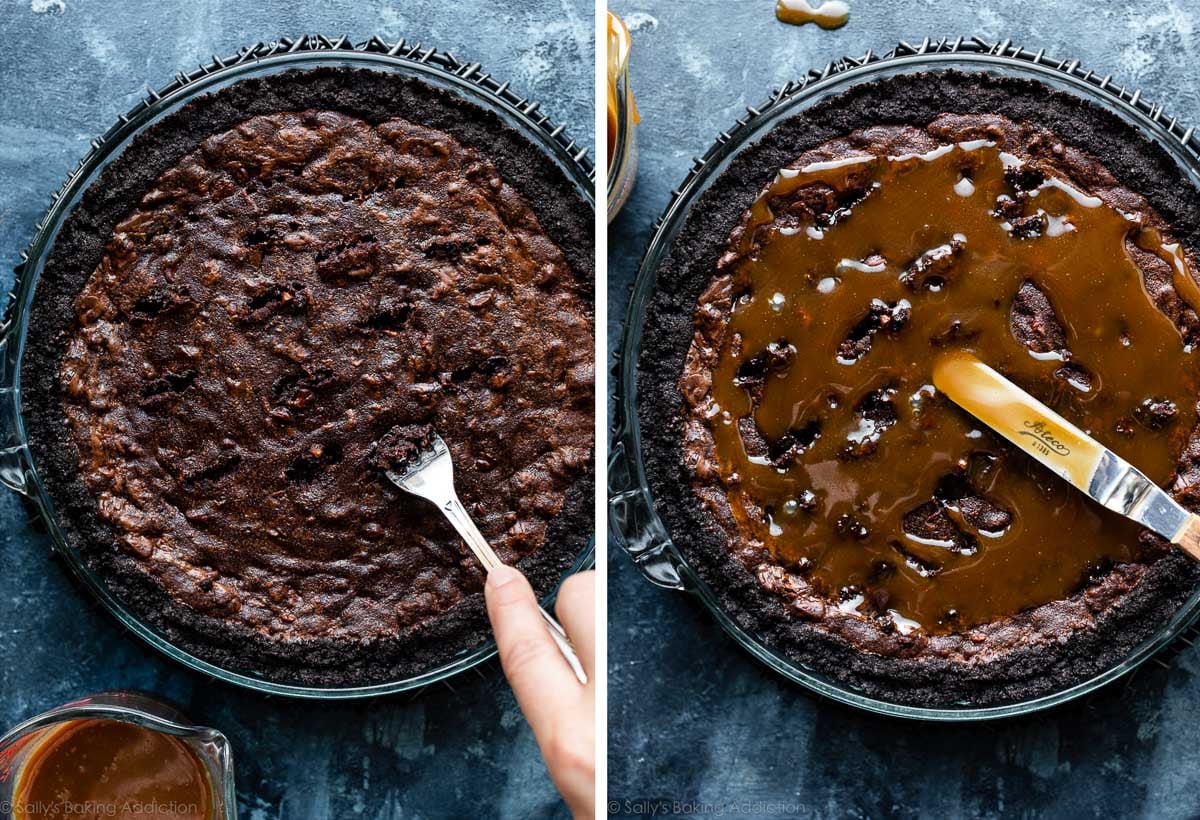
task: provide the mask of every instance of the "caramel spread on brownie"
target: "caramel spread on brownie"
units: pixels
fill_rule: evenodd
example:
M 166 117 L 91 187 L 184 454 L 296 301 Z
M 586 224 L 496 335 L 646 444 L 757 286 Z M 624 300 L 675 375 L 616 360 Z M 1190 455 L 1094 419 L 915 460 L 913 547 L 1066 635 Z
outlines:
M 374 124 L 340 113 L 312 110 L 255 116 L 202 142 L 157 179 L 135 209 L 118 224 L 98 266 L 79 294 L 59 373 L 64 411 L 79 452 L 79 473 L 120 543 L 170 596 L 196 611 L 281 639 L 389 636 L 448 610 L 481 585 L 482 573 L 449 528 L 389 485 L 376 466 L 379 442 L 394 428 L 433 426 L 448 443 L 457 467 L 459 493 L 502 559 L 512 562 L 540 548 L 570 486 L 589 466 L 592 436 L 591 319 L 579 283 L 527 203 L 478 152 L 443 132 L 396 118 Z
M 1105 567 L 1139 558 L 1141 528 L 1087 499 L 937 393 L 930 375 L 939 350 L 970 350 L 1165 486 L 1197 422 L 1196 308 L 1200 297 L 1184 252 L 1143 197 L 1122 188 L 1101 166 L 1043 131 L 998 117 L 942 116 L 923 128 L 892 126 L 864 129 L 809 150 L 780 172 L 743 216 L 694 315 L 696 331 L 680 382 L 686 405 L 684 457 L 702 501 L 719 511 L 739 556 L 764 586 L 790 600 L 800 611 L 873 619 L 895 632 L 952 633 L 1068 597 Z

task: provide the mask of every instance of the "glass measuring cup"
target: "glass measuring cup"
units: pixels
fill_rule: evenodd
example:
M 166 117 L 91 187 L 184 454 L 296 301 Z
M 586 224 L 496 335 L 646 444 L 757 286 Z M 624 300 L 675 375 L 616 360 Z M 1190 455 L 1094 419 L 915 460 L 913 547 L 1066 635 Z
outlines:
M 237 813 L 232 752 L 228 741 L 218 730 L 193 725 L 175 708 L 146 694 L 130 691 L 111 691 L 92 695 L 66 703 L 25 721 L 0 738 L 0 820 L 22 817 L 18 803 L 22 772 L 38 751 L 68 724 L 94 720 L 119 721 L 174 737 L 187 746 L 204 768 L 209 786 L 209 819 L 214 820 L 236 820 Z M 106 806 L 97 806 L 92 816 L 123 816 Z M 23 813 L 26 818 L 46 815 L 46 807 L 42 806 Z

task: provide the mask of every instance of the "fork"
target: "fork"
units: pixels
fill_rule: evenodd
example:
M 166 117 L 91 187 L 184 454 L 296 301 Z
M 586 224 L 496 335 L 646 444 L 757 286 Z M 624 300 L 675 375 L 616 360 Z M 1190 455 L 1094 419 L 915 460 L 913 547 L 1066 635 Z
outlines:
M 437 432 L 432 432 L 429 443 L 416 457 L 409 459 L 402 473 L 387 468 L 384 473 L 391 482 L 404 491 L 434 503 L 451 523 L 488 573 L 503 563 L 471 519 L 458 497 L 454 486 L 453 463 L 448 447 Z M 588 679 L 580 661 L 565 631 L 558 621 L 539 604 L 538 608 L 551 637 L 581 684 L 586 684 Z

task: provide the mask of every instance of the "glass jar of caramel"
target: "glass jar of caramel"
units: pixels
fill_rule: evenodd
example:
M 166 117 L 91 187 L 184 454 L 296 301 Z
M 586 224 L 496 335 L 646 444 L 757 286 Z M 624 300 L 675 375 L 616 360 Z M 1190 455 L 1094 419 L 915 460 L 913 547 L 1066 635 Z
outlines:
M 629 72 L 630 37 L 627 29 L 618 16 L 608 11 L 607 16 L 607 145 L 608 172 L 607 181 L 607 218 L 610 223 L 627 200 L 634 185 L 638 158 L 636 125 L 640 120 L 630 87 Z
M 236 820 L 236 809 L 232 754 L 227 738 L 214 729 L 190 725 L 179 711 L 155 698 L 136 692 L 117 691 L 97 694 L 67 703 L 22 723 L 0 738 L 0 818 L 7 820 L 45 820 L 62 817 L 95 817 L 149 820 Z

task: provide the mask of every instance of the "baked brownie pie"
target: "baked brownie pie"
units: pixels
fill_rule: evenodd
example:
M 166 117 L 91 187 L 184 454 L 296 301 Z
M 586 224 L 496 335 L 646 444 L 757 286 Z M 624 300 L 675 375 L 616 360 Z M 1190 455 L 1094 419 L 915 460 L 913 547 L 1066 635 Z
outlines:
M 652 487 L 680 546 L 741 625 L 783 653 L 875 697 L 914 705 L 997 704 L 1062 689 L 1107 668 L 1162 625 L 1200 580 L 1198 568 L 1159 538 L 1087 499 L 952 404 L 932 386 L 932 361 L 941 351 L 970 350 L 1136 465 L 1188 507 L 1200 505 L 1200 439 L 1197 424 L 1200 289 L 1193 278 L 1200 198 L 1161 149 L 1109 113 L 1030 81 L 931 72 L 861 85 L 782 123 L 741 153 L 695 206 L 659 273 L 639 369 L 640 411 Z
M 391 487 L 380 466 L 435 428 L 453 453 L 460 496 L 502 559 L 518 564 L 545 594 L 588 543 L 590 526 L 593 412 L 591 207 L 555 163 L 491 112 L 422 82 L 370 70 L 322 69 L 244 81 L 191 103 L 139 136 L 91 186 L 66 222 L 38 286 L 25 365 L 24 405 L 33 451 L 72 545 L 122 601 L 184 648 L 217 665 L 290 683 L 329 686 L 368 684 L 418 674 L 488 639 L 480 567 L 436 509 Z

